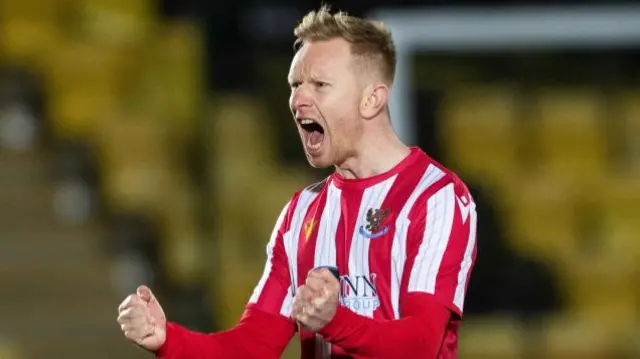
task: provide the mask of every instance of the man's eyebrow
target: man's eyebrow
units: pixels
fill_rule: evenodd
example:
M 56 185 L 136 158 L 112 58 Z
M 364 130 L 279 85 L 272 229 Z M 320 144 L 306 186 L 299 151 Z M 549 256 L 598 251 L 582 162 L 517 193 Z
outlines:
M 290 85 L 296 84 L 301 82 L 300 81 L 298 77 L 288 77 L 287 79 L 287 83 Z

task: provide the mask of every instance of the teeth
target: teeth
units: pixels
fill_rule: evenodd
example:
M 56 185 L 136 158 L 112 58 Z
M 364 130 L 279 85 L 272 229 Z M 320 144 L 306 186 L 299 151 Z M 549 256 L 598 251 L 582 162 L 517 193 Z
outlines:
M 300 122 L 303 125 L 309 125 L 314 123 L 316 122 L 310 119 L 301 119 Z

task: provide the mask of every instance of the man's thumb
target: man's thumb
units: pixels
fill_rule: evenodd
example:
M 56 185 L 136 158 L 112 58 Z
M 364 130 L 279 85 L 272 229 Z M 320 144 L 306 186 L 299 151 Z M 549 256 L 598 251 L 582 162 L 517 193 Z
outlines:
M 144 301 L 148 303 L 149 302 L 155 298 L 151 290 L 151 289 L 144 285 L 138 287 L 137 292 L 138 296 Z

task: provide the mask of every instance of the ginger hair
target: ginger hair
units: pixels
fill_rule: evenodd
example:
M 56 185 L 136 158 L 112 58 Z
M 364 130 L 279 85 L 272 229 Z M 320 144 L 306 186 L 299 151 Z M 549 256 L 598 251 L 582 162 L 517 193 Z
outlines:
M 367 70 L 376 68 L 385 81 L 390 85 L 394 79 L 396 64 L 396 52 L 390 29 L 381 22 L 351 16 L 341 11 L 331 14 L 329 6 L 323 5 L 319 10 L 315 10 L 306 14 L 294 30 L 295 40 L 294 46 L 296 50 L 306 43 L 331 40 L 337 38 L 342 38 L 351 44 L 351 53 L 356 56 Z

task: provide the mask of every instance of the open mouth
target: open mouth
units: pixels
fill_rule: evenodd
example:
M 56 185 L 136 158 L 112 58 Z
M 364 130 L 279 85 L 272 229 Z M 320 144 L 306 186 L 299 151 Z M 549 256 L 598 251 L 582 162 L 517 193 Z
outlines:
M 322 145 L 324 138 L 324 128 L 318 123 L 312 119 L 305 118 L 299 120 L 299 124 L 302 130 L 303 130 L 304 142 L 307 149 L 313 152 L 319 150 Z

